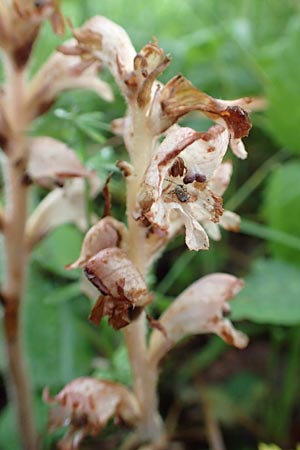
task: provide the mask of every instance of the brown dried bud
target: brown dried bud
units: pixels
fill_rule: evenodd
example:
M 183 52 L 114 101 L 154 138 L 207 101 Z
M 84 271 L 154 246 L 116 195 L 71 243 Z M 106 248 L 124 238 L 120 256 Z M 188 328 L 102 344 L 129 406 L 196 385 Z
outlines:
M 122 328 L 130 323 L 136 309 L 140 312 L 151 301 L 151 297 L 147 290 L 145 281 L 140 273 L 126 256 L 125 252 L 117 248 L 107 248 L 97 253 L 94 257 L 90 259 L 85 266 L 85 273 L 87 277 L 99 290 L 103 294 L 99 298 L 91 313 L 90 320 L 94 323 L 98 324 L 104 315 L 108 315 L 110 324 L 116 329 Z

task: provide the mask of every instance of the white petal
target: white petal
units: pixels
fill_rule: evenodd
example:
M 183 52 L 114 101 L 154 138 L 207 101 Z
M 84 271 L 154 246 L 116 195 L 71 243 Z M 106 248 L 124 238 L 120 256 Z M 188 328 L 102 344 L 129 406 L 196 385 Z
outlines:
M 242 159 L 246 159 L 248 155 L 244 145 L 241 139 L 230 138 L 230 146 L 233 152 L 238 158 Z
M 230 181 L 232 173 L 232 163 L 229 161 L 226 162 L 221 164 L 215 171 L 212 177 L 209 182 L 209 186 L 212 191 L 216 194 L 220 196 L 222 196 L 224 193 Z
M 229 231 L 233 231 L 236 232 L 239 230 L 240 226 L 240 216 L 233 212 L 226 210 L 225 210 L 221 218 L 220 219 L 220 225 L 225 229 Z

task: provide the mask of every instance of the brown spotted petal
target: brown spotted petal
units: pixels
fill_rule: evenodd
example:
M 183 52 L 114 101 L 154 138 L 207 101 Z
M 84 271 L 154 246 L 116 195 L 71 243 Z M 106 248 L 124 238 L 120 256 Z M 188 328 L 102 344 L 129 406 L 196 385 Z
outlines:
M 86 275 L 90 282 L 96 286 L 102 294 L 93 308 L 90 319 L 93 323 L 98 324 L 104 315 L 108 315 L 110 324 L 116 329 L 122 328 L 130 323 L 132 319 L 136 317 L 151 300 L 151 297 L 147 290 L 145 281 L 141 274 L 127 257 L 126 253 L 118 248 L 107 248 L 100 251 L 93 257 L 89 259 L 84 269 Z
M 96 16 L 84 23 L 84 26 L 74 31 L 74 35 L 78 42 L 78 48 L 81 53 L 88 55 L 95 60 L 99 61 L 109 68 L 122 92 L 127 91 L 126 85 L 124 82 L 133 70 L 133 64 L 136 52 L 127 34 L 124 29 L 108 19 L 101 16 Z
M 40 203 L 29 218 L 26 227 L 26 237 L 27 245 L 30 249 L 54 229 L 63 224 L 68 223 L 75 223 L 82 231 L 86 230 L 88 226 L 86 212 L 86 195 L 85 180 L 77 178 L 66 182 L 63 188 L 57 188 L 50 192 Z M 90 179 L 92 197 L 96 195 L 100 188 L 100 184 L 98 179 L 95 177 Z
M 149 210 L 154 201 L 160 197 L 162 193 L 164 181 L 168 174 L 168 170 L 170 169 L 178 155 L 188 146 L 190 145 L 200 137 L 201 134 L 188 127 L 184 127 L 180 128 L 176 128 L 170 131 L 155 153 L 145 174 L 144 181 L 139 194 L 138 195 L 138 201 L 143 212 Z
M 65 144 L 55 139 L 48 137 L 31 138 L 30 145 L 29 159 L 27 169 L 27 173 L 31 180 L 44 187 L 50 188 L 56 185 L 62 185 L 65 178 L 84 177 L 88 177 L 91 175 L 80 162 L 74 151 Z
M 154 330 L 150 336 L 149 356 L 153 363 L 157 364 L 164 355 L 181 339 L 189 335 L 207 333 L 214 333 L 218 335 L 228 343 L 242 349 L 248 344 L 248 339 L 243 333 L 236 331 L 231 322 L 224 317 L 230 310 L 227 302 L 235 296 L 243 286 L 243 282 L 239 279 L 228 274 L 216 273 L 204 277 L 194 283 L 181 294 L 162 315 L 159 321 L 166 334 L 166 338 L 160 331 Z
M 216 125 L 204 133 L 198 133 L 188 128 L 176 128 L 168 132 L 166 138 L 158 149 L 145 175 L 144 184 L 139 195 L 140 216 L 145 218 L 151 226 L 151 230 L 159 234 L 166 234 L 170 239 L 185 227 L 186 233 L 186 245 L 193 250 L 208 249 L 208 239 L 205 231 L 199 222 L 206 221 L 218 222 L 223 213 L 221 197 L 213 192 L 209 185 L 210 180 L 221 163 L 228 146 L 229 138 L 228 130 L 222 126 Z
M 124 224 L 120 222 L 109 216 L 107 216 L 92 226 L 85 236 L 82 246 L 80 255 L 78 259 L 72 264 L 71 264 L 66 268 L 70 269 L 74 269 L 83 266 L 88 260 L 94 256 L 101 250 L 111 247 L 119 247 L 126 233 L 126 228 Z
M 51 431 L 68 425 L 68 431 L 59 443 L 60 450 L 77 450 L 83 438 L 88 435 L 97 436 L 112 417 L 132 425 L 136 423 L 139 417 L 139 407 L 136 399 L 132 393 L 126 388 L 120 384 L 102 380 L 85 377 L 81 377 L 74 380 L 68 384 L 56 396 L 51 397 L 47 389 L 44 390 L 43 395 L 44 401 L 52 406 L 49 416 L 49 427 Z
M 247 112 L 240 106 L 236 104 L 228 106 L 220 101 L 213 98 L 194 87 L 194 86 L 180 74 L 172 79 L 164 86 L 158 99 L 161 106 L 161 117 L 162 131 L 176 122 L 179 118 L 192 111 L 199 111 L 211 119 L 227 127 L 231 136 L 231 146 L 233 151 L 241 158 L 245 158 L 247 154 L 240 139 L 248 135 L 251 127 L 251 123 Z
M 107 101 L 113 101 L 113 94 L 109 85 L 103 81 L 97 76 L 100 67 L 98 62 L 89 59 L 83 60 L 80 55 L 76 55 L 76 40 L 72 39 L 65 44 L 71 54 L 66 55 L 59 51 L 55 52 L 42 67 L 35 76 L 28 87 L 27 98 L 27 107 L 32 119 L 46 112 L 53 104 L 61 92 L 74 89 L 86 89 L 95 91 L 101 97 Z

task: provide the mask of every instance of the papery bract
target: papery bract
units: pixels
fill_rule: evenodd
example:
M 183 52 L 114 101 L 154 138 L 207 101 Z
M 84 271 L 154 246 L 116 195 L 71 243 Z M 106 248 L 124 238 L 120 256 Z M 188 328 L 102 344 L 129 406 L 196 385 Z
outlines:
M 88 261 L 84 268 L 85 273 L 90 281 L 97 287 L 102 294 L 93 308 L 90 318 L 91 321 L 98 324 L 104 315 L 108 315 L 110 324 L 117 329 L 121 328 L 129 324 L 142 310 L 152 299 L 149 293 L 144 279 L 140 273 L 128 258 L 125 252 L 118 248 L 106 248 L 98 253 Z
M 161 326 L 164 330 L 165 335 L 156 330 L 153 331 L 150 339 L 149 350 L 149 358 L 156 363 L 181 339 L 192 334 L 213 333 L 217 334 L 228 343 L 242 349 L 247 345 L 248 339 L 243 333 L 236 331 L 230 321 L 224 317 L 230 310 L 227 301 L 234 297 L 240 290 L 243 286 L 243 282 L 239 279 L 231 275 L 219 273 L 215 273 L 204 277 L 194 283 L 179 295 L 163 314 L 159 321 Z
M 138 420 L 139 414 L 139 407 L 136 399 L 130 391 L 120 384 L 86 377 L 82 377 L 74 380 L 63 388 L 61 392 L 52 398 L 47 389 L 44 390 L 43 397 L 46 402 L 50 404 L 58 404 L 50 411 L 49 420 L 49 428 L 52 430 L 68 425 L 68 430 L 66 434 L 59 444 L 60 450 L 75 450 L 79 448 L 79 444 L 86 435 L 97 435 L 111 418 L 115 417 L 133 425 Z

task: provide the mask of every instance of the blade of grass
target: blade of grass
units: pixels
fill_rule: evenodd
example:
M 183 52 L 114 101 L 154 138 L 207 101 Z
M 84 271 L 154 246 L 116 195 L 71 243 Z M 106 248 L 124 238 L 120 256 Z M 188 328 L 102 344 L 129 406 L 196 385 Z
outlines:
M 240 230 L 240 232 L 248 235 L 253 236 L 270 241 L 285 245 L 294 249 L 295 250 L 300 250 L 300 238 L 294 236 L 282 231 L 273 229 L 269 227 L 246 219 L 242 219 Z
M 275 168 L 281 162 L 285 160 L 288 156 L 287 151 L 281 150 L 278 152 L 262 164 L 233 195 L 226 203 L 225 208 L 231 211 L 235 211 L 252 193 L 264 180 Z

